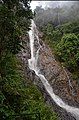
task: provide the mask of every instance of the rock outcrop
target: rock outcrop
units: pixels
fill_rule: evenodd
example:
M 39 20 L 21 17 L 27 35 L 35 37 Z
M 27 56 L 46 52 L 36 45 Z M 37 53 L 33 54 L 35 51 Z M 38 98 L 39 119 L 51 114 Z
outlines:
M 51 50 L 44 42 L 40 40 L 41 47 L 39 55 L 38 66 L 40 69 L 40 71 L 46 78 L 51 85 L 53 89 L 55 94 L 59 96 L 66 103 L 72 106 L 76 106 L 79 107 L 79 88 L 75 81 L 73 81 L 70 73 L 69 72 L 69 71 L 62 67 L 60 63 L 56 61 L 54 55 L 53 55 Z M 45 101 L 48 105 L 49 103 L 55 111 L 56 112 L 58 113 L 59 119 L 60 120 L 75 120 L 75 118 L 69 113 L 68 113 L 64 110 L 55 104 L 55 102 L 54 102 L 46 91 L 42 83 L 39 78 L 35 75 L 34 71 L 31 71 L 28 66 L 28 59 L 30 59 L 30 52 L 29 39 L 28 37 L 24 37 L 23 40 L 24 41 L 26 41 L 26 43 L 24 42 L 25 50 L 22 50 L 18 55 L 19 59 L 20 58 L 22 62 L 24 67 L 25 75 L 26 76 L 32 80 L 34 84 L 35 84 L 39 87 L 38 88 L 42 93 L 45 99 Z M 35 47 L 36 45 L 36 49 L 38 49 L 38 45 L 36 42 Z

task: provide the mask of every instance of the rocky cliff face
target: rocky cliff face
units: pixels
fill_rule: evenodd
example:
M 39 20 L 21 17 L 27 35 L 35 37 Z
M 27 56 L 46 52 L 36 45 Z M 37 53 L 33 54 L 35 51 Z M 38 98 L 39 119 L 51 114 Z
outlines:
M 67 104 L 79 107 L 79 88 L 74 80 L 72 80 L 72 77 L 68 70 L 67 70 L 61 66 L 59 62 L 56 61 L 54 56 L 51 51 L 51 50 L 47 45 L 43 43 L 42 46 L 42 47 L 40 51 L 39 59 L 40 67 L 41 71 L 52 86 L 54 90 L 54 93 L 64 100 Z
M 72 80 L 71 74 L 66 69 L 61 66 L 59 62 L 56 61 L 54 55 L 53 55 L 51 50 L 44 42 L 40 40 L 41 47 L 39 55 L 38 66 L 40 69 L 40 71 L 46 78 L 51 85 L 53 89 L 55 94 L 59 96 L 64 101 L 68 104 L 72 106 L 76 106 L 79 107 L 79 88 L 76 83 L 76 82 Z M 45 89 L 39 78 L 36 76 L 34 72 L 29 69 L 28 64 L 28 59 L 30 59 L 30 53 L 29 38 L 24 36 L 23 41 L 27 41 L 26 42 L 25 44 L 24 42 L 25 50 L 22 50 L 18 55 L 18 56 L 21 60 L 22 61 L 25 73 L 25 77 L 26 76 L 32 80 L 34 84 L 35 84 L 39 87 L 38 88 L 42 93 L 45 99 L 45 101 L 46 103 L 51 105 L 58 114 L 59 118 L 59 120 L 75 120 L 75 118 L 71 116 L 71 114 L 66 112 L 66 111 L 61 108 L 57 106 L 48 94 Z M 35 44 L 36 48 L 38 48 L 38 45 L 36 41 Z

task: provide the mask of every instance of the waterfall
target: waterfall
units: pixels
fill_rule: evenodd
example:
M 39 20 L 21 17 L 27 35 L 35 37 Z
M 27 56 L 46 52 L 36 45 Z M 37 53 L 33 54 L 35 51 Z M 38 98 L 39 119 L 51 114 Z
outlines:
M 30 69 L 34 71 L 35 71 L 35 73 L 40 79 L 44 86 L 46 90 L 49 94 L 53 100 L 54 100 L 57 105 L 66 110 L 66 111 L 71 113 L 76 119 L 77 120 L 79 120 L 79 108 L 74 107 L 70 106 L 63 101 L 60 97 L 54 94 L 53 89 L 50 84 L 49 84 L 47 80 L 44 76 L 45 75 L 42 75 L 40 71 L 37 62 L 38 64 L 39 51 L 41 48 L 41 46 L 39 42 L 38 32 L 35 24 L 33 20 L 32 19 L 31 30 L 29 32 L 30 45 L 31 55 L 31 59 L 28 60 L 28 64 Z M 35 35 L 38 42 L 39 47 L 35 53 L 34 49 L 34 39 L 35 41 L 34 37 L 35 39 Z

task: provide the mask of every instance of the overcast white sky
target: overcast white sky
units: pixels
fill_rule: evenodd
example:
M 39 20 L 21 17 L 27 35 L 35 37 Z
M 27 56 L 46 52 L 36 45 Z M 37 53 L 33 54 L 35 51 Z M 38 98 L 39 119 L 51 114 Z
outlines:
M 47 2 L 49 1 L 44 2 L 46 1 L 32 1 L 31 3 L 31 7 L 33 10 L 37 7 L 35 6 L 40 6 L 41 4 L 44 8 L 46 3 Z
M 54 3 L 52 4 L 58 3 L 60 5 L 64 4 L 68 2 L 73 2 L 71 1 L 32 1 L 31 3 L 31 7 L 33 11 L 36 7 L 37 6 L 38 6 L 42 5 L 43 9 L 45 6 L 49 6 L 49 2 Z

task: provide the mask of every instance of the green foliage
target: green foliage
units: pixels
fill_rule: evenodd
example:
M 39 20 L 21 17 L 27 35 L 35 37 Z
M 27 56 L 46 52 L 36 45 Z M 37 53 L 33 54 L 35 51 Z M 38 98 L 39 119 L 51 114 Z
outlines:
M 75 21 L 79 21 L 79 9 L 78 5 L 79 7 L 79 2 L 77 1 L 72 2 L 70 3 L 71 2 L 64 3 L 63 2 L 61 6 L 57 5 L 58 3 L 55 2 L 54 4 L 51 0 L 51 3 L 47 3 L 49 4 L 49 8 L 48 6 L 45 6 L 45 9 L 40 6 L 40 7 L 37 6 L 35 10 L 36 14 L 35 19 L 35 21 L 38 27 L 41 27 L 48 24 L 49 23 L 55 24 L 53 25 L 55 26 L 62 25 L 62 24 L 71 22 Z
M 52 40 L 56 42 L 60 41 L 61 37 L 62 37 L 62 33 L 58 30 L 54 30 L 53 33 L 53 34 L 52 38 L 53 36 Z
M 79 33 L 77 36 L 78 40 L 79 38 Z
M 79 56 L 79 40 L 75 34 L 65 34 L 62 38 L 60 42 L 57 44 L 57 49 L 56 47 L 57 54 L 60 60 L 61 59 L 64 63 L 65 61 L 66 66 L 72 70 L 73 70 L 78 66 Z
M 48 26 L 44 26 L 42 30 L 44 34 L 43 37 L 47 42 L 48 43 L 50 47 L 52 47 L 56 46 L 56 45 L 60 40 L 62 38 L 62 34 L 60 30 L 59 29 L 55 29 L 55 27 L 51 24 L 46 25 Z
M 45 35 L 47 39 L 52 39 L 53 35 L 52 33 L 53 33 L 54 28 L 52 24 L 47 24 L 47 26 L 44 26 L 42 29 L 42 30 Z
M 79 22 L 71 22 L 73 23 L 70 22 L 68 23 L 66 23 L 62 25 L 60 25 L 56 27 L 55 27 L 51 24 L 46 25 L 48 26 L 44 26 L 42 30 L 44 34 L 44 37 L 48 38 L 46 39 L 51 39 L 49 40 L 57 44 L 57 41 L 58 43 L 61 39 L 64 33 L 65 34 L 69 33 L 73 33 L 77 35 L 78 35 L 79 29 L 78 30 L 79 27 L 78 26 Z
M 20 51 L 21 47 L 22 47 L 20 43 L 22 42 L 21 36 L 25 34 L 26 34 L 29 29 L 30 23 L 30 19 L 34 18 L 33 17 L 32 11 L 30 9 L 29 1 L 27 0 L 19 0 L 21 1 L 17 0 L 16 1 L 14 0 L 7 0 L 9 1 L 3 0 L 3 3 L 1 3 L 0 8 L 0 32 L 1 30 L 0 35 L 0 39 L 1 43 L 0 48 L 0 53 L 2 54 L 4 52 L 8 51 L 13 53 L 14 54 L 18 53 Z M 25 9 L 22 4 L 22 2 L 26 7 Z
M 79 63 L 79 46 L 78 48 L 79 44 L 79 22 L 77 21 L 73 21 L 75 22 L 69 22 L 61 25 L 57 25 L 59 26 L 53 28 L 53 25 L 52 28 L 54 29 L 50 29 L 50 33 L 52 34 L 49 35 L 47 34 L 48 28 L 49 30 L 48 25 L 43 28 L 43 34 L 44 32 L 43 39 L 49 46 L 50 47 L 52 48 L 53 53 L 54 53 L 57 60 L 59 60 L 59 61 L 64 63 L 63 65 L 69 69 L 72 74 L 74 79 L 78 79 L 79 77 L 79 73 L 78 69 Z
M 22 74 L 23 72 L 19 70 L 19 68 L 21 65 L 21 63 L 17 61 L 16 57 L 12 54 L 8 53 L 10 54 L 5 55 L 7 56 L 3 58 L 1 62 L 2 68 L 4 74 L 2 74 L 2 79 L 0 81 L 0 118 L 3 120 L 14 120 L 18 119 L 25 120 L 23 119 L 32 120 L 39 120 L 39 115 L 40 113 L 41 120 L 57 120 L 57 115 L 52 111 L 51 111 L 50 107 L 49 107 L 46 105 L 45 104 L 41 94 L 35 85 L 32 85 L 34 84 L 29 81 L 31 80 L 24 80 L 24 78 Z
M 79 22 L 75 21 L 76 22 L 69 22 L 62 25 L 57 26 L 56 29 L 57 29 L 63 34 L 69 33 L 73 33 L 78 34 L 79 30 L 79 25 L 78 27 Z
M 15 55 L 13 54 L 17 54 L 20 51 L 23 46 L 21 44 L 23 35 L 24 36 L 25 36 L 30 28 L 29 29 L 32 17 L 33 19 L 33 15 L 32 12 L 30 8 L 30 1 L 28 0 L 3 0 L 0 5 L 0 59 L 1 57 L 0 64 L 0 119 L 3 120 L 39 120 L 39 118 L 40 116 L 42 120 L 57 120 L 57 115 L 52 111 L 51 111 L 50 107 L 46 106 L 43 99 L 41 94 L 38 90 L 37 87 L 26 78 L 22 75 L 23 71 L 22 70 L 21 71 L 19 67 L 20 65 L 22 69 L 21 63 L 17 60 Z M 24 7 L 23 5 L 24 3 Z

